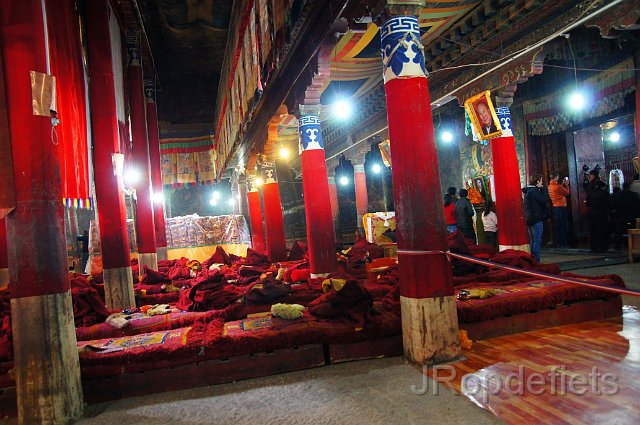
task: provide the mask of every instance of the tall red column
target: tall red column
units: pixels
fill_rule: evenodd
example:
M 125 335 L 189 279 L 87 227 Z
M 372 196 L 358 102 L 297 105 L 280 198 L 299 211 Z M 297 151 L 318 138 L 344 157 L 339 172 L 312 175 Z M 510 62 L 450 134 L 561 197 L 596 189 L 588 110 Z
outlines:
M 364 228 L 362 217 L 368 212 L 368 196 L 366 182 L 366 176 L 363 164 L 356 164 L 354 167 L 354 183 L 356 199 L 357 221 L 357 226 L 360 230 Z
M 133 146 L 133 164 L 139 176 L 135 184 L 136 194 L 136 233 L 138 249 L 138 260 L 141 274 L 144 266 L 157 270 L 157 260 L 154 217 L 153 212 L 151 174 L 150 166 L 146 108 L 143 81 L 143 73 L 140 58 L 140 33 L 136 31 L 127 32 L 127 44 L 129 56 L 128 72 L 131 119 L 131 127 Z
M 165 215 L 165 200 L 163 190 L 160 150 L 157 110 L 155 100 L 155 85 L 153 80 L 145 80 L 145 92 L 147 99 L 147 118 L 149 149 L 149 158 L 151 173 L 153 212 L 157 258 L 159 260 L 167 260 L 167 245 Z
M 95 0 L 86 9 L 88 47 L 90 52 L 89 61 L 91 116 L 93 131 L 94 174 L 99 230 L 101 243 L 106 304 L 109 309 L 121 309 L 135 306 L 126 220 L 126 211 L 123 193 L 122 172 L 124 156 L 120 151 L 120 147 L 116 105 L 116 95 L 109 22 L 110 16 L 115 19 L 110 9 L 108 0 Z
M 336 259 L 335 236 L 334 230 L 328 178 L 319 117 L 314 115 L 306 115 L 299 118 L 300 143 L 302 151 L 300 156 L 303 186 L 309 260 L 311 277 L 316 278 L 325 277 L 336 269 Z
M 13 337 L 18 417 L 19 423 L 65 423 L 82 415 L 83 409 L 81 381 L 69 280 L 60 172 L 57 147 L 52 138 L 52 128 L 49 110 L 52 106 L 43 96 L 31 95 L 37 92 L 44 94 L 56 89 L 53 80 L 49 78 L 48 35 L 45 25 L 46 11 L 41 0 L 6 0 L 0 9 L 0 38 L 7 102 L 8 130 L 12 147 L 13 173 L 15 184 L 15 209 L 6 216 L 6 245 L 10 276 L 11 314 Z M 70 7 L 66 1 L 57 7 Z M 32 93 L 32 83 L 37 85 Z
M 450 263 L 445 252 L 448 248 L 446 230 L 441 200 L 438 165 L 429 92 L 421 47 L 419 26 L 416 16 L 397 16 L 389 19 L 381 29 L 384 74 L 389 132 L 391 143 L 393 186 L 396 213 L 403 339 L 405 355 L 410 360 L 420 364 L 447 361 L 458 357 L 460 353 L 457 316 Z
M 247 193 L 247 199 L 250 218 L 250 224 L 252 243 L 252 248 L 261 253 L 266 253 L 266 247 L 261 204 L 260 194 L 254 184 L 255 176 L 248 176 L 247 183 L 249 186 L 249 190 Z
M 334 231 L 337 241 L 342 241 L 342 236 L 339 230 L 339 208 L 338 195 L 337 188 L 335 180 L 335 176 L 328 176 L 328 183 L 332 216 Z
M 9 281 L 8 259 L 7 246 L 6 231 L 6 227 L 5 218 L 1 218 L 0 221 L 0 290 L 8 289 L 7 288 Z
M 496 213 L 499 225 L 498 240 L 500 250 L 514 249 L 530 252 L 528 231 L 526 226 L 517 156 L 514 137 L 512 133 L 510 113 L 508 107 L 500 107 L 496 109 L 503 130 L 503 136 L 491 140 L 494 177 Z
M 266 249 L 269 260 L 273 262 L 282 261 L 287 259 L 286 239 L 279 187 L 276 174 L 275 166 L 271 165 L 263 165 L 262 169 L 264 182 L 262 186 L 263 192 L 264 211 L 266 236 Z

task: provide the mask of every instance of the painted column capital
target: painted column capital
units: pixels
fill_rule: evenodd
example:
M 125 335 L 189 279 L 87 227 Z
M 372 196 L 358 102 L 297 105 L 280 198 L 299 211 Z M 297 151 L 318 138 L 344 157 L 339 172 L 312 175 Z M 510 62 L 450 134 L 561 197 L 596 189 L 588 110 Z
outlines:
M 383 25 L 380 30 L 383 65 L 383 76 L 385 84 L 394 79 L 403 78 L 426 77 L 426 73 L 425 62 L 418 20 L 416 16 L 395 16 L 388 19 Z
M 304 115 L 299 118 L 300 150 L 302 152 L 309 150 L 320 149 L 324 149 L 320 120 L 317 115 Z
M 140 50 L 141 40 L 141 35 L 140 31 L 128 31 L 126 34 L 126 43 L 128 54 L 128 61 L 127 65 L 131 67 L 135 66 L 140 67 L 141 65 L 141 54 Z
M 496 114 L 500 123 L 502 130 L 502 135 L 499 137 L 513 137 L 511 117 L 510 116 L 510 111 L 508 107 L 504 106 L 496 107 Z
M 365 169 L 364 164 L 355 164 L 353 165 L 354 169 L 354 173 L 364 173 L 365 171 Z

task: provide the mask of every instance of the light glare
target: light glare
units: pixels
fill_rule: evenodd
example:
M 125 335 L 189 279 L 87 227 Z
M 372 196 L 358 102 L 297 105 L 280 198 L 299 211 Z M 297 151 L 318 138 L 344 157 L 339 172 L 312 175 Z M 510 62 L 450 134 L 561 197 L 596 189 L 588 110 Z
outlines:
M 345 186 L 349 184 L 349 179 L 345 176 L 341 176 L 343 177 L 340 177 L 339 181 L 341 185 Z
M 619 141 L 620 139 L 620 134 L 617 132 L 613 132 L 612 134 L 611 132 L 610 138 L 609 136 L 610 141 L 614 142 L 614 143 Z
M 453 135 L 450 131 L 446 131 L 446 130 L 441 133 L 441 138 L 443 142 L 450 143 L 453 139 Z
M 586 100 L 585 97 L 580 91 L 576 90 L 570 95 L 569 100 L 569 106 L 574 110 L 578 111 L 583 110 L 586 104 Z
M 280 157 L 283 158 L 288 158 L 290 153 L 288 149 L 284 147 L 283 146 L 280 150 Z
M 164 197 L 162 192 L 155 192 L 154 194 L 153 192 L 152 198 L 155 203 L 163 203 L 164 201 Z
M 209 202 L 211 206 L 216 206 L 217 204 L 217 200 L 212 198 Z
M 381 171 L 382 170 L 380 164 L 376 164 L 378 163 L 372 165 L 372 171 L 377 174 L 379 174 Z
M 346 120 L 350 118 L 352 114 L 353 110 L 351 102 L 344 100 L 339 100 L 332 105 L 332 109 L 334 114 L 338 119 L 342 120 Z

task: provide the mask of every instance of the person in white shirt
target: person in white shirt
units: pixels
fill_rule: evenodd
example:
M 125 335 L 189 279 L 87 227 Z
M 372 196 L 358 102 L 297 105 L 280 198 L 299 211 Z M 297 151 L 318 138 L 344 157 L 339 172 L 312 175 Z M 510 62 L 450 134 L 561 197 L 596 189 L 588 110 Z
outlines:
M 492 204 L 488 204 L 485 209 L 482 215 L 482 219 L 484 230 L 485 235 L 487 239 L 487 243 L 493 246 L 497 246 L 497 217 L 495 213 L 495 206 Z

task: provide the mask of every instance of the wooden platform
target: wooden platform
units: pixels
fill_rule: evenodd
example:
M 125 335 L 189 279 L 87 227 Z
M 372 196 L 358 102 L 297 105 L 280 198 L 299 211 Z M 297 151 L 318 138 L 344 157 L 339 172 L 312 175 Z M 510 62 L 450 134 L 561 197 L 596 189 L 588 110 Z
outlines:
M 557 326 L 597 320 L 604 320 L 621 316 L 622 304 L 620 296 L 614 298 L 598 300 L 590 300 L 561 305 L 547 309 L 509 316 L 504 316 L 480 322 L 464 323 L 459 324 L 460 329 L 467 330 L 470 340 L 480 340 Z
M 640 311 L 625 306 L 623 320 L 615 319 L 579 323 L 495 338 L 476 342 L 472 348 L 464 351 L 466 360 L 449 365 L 450 369 L 437 372 L 439 380 L 509 424 L 638 424 L 640 415 Z M 426 375 L 434 377 L 434 369 L 425 369 Z

